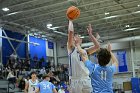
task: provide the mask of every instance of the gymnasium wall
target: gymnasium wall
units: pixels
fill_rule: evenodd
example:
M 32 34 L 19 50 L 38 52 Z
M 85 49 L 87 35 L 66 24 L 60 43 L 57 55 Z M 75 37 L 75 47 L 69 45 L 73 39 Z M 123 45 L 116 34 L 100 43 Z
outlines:
M 112 48 L 114 53 L 117 53 L 119 51 L 126 51 L 126 60 L 128 67 L 128 71 L 132 71 L 131 55 L 130 50 L 130 42 L 121 42 L 117 43 L 112 43 Z M 68 59 L 66 46 L 64 47 L 62 47 L 62 43 L 61 42 L 57 42 L 57 53 L 58 63 L 67 64 L 68 64 Z M 135 47 L 137 48 L 134 48 L 134 61 L 138 61 L 136 62 L 134 63 L 136 64 L 140 64 L 137 62 L 140 62 L 140 56 L 139 58 L 140 52 L 140 47 L 139 40 L 136 40 L 135 43 Z M 92 54 L 90 57 L 90 58 L 93 62 L 94 60 L 94 58 Z M 105 45 L 101 46 L 103 47 L 107 46 Z
M 9 57 L 14 51 L 9 43 L 7 39 L 3 38 L 2 41 L 2 63 L 5 65 L 7 62 L 7 60 Z M 26 56 L 26 44 L 21 42 L 14 41 L 10 40 L 10 41 L 15 49 L 16 49 L 17 54 L 19 58 L 25 58 Z M 23 39 L 25 35 L 15 32 L 9 31 L 10 30 L 5 30 L 6 33 L 8 37 L 20 40 L 24 40 Z M 27 38 L 25 38 L 24 41 L 27 41 Z M 3 32 L 2 34 L 4 36 L 5 36 Z
M 62 46 L 65 45 L 61 43 L 63 42 L 57 42 L 57 49 L 56 47 L 57 51 L 57 59 L 58 63 L 64 64 L 68 64 L 68 55 L 66 46 Z

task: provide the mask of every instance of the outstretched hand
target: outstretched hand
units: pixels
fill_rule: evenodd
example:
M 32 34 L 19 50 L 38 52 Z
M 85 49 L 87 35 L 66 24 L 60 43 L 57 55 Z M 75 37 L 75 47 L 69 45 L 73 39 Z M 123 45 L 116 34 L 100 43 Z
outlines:
M 110 51 L 111 53 L 112 48 L 110 43 L 108 43 L 108 48 L 107 46 L 108 51 Z
M 87 28 L 88 34 L 91 35 L 92 35 L 92 28 L 90 23 Z

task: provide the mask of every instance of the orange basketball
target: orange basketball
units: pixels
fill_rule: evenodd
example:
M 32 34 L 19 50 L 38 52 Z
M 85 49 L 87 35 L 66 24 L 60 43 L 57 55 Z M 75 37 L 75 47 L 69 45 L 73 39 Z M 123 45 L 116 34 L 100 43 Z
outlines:
M 68 8 L 66 13 L 67 17 L 69 20 L 73 20 L 79 17 L 80 15 L 80 11 L 77 7 L 73 6 L 72 6 Z

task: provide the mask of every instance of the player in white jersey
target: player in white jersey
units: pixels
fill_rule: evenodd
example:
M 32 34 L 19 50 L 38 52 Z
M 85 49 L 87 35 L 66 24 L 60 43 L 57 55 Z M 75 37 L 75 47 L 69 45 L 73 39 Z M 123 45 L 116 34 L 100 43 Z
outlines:
M 68 33 L 68 37 L 67 48 L 69 56 L 69 67 L 70 75 L 69 77 L 70 79 L 71 93 L 91 93 L 92 89 L 91 85 L 91 81 L 89 77 L 89 71 L 85 66 L 81 59 L 80 55 L 77 48 L 75 44 L 76 44 L 75 40 L 78 35 L 74 36 L 74 30 L 72 21 L 69 21 Z M 87 31 L 88 29 L 88 32 L 89 36 L 94 44 L 95 45 L 85 50 L 85 54 L 88 53 L 86 54 L 91 54 L 96 51 L 99 47 L 99 44 L 95 37 L 92 34 L 92 30 L 91 25 L 89 25 Z M 81 42 L 82 44 L 82 39 Z
M 29 79 L 29 80 L 26 84 L 24 93 L 35 93 L 35 91 L 37 87 L 37 84 L 40 82 L 37 80 L 36 73 L 37 72 L 32 72 L 31 75 L 31 79 Z

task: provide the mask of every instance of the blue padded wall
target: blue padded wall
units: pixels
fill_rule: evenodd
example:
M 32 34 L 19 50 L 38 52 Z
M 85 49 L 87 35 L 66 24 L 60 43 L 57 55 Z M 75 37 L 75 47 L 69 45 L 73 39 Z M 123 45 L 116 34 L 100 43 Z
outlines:
M 29 36 L 29 42 L 39 43 L 38 44 L 40 45 L 36 45 L 30 44 L 29 47 L 29 52 L 32 59 L 36 54 L 38 57 L 39 60 L 42 56 L 45 58 L 45 61 L 47 57 L 46 52 L 46 41 L 42 39 L 33 37 L 34 36 Z M 31 63 L 31 65 L 34 65 L 32 63 Z M 32 67 L 32 66 L 31 66 L 31 67 Z
M 14 52 L 14 51 L 10 45 L 8 41 L 8 40 L 3 38 L 2 41 L 2 54 L 3 64 L 5 65 L 7 62 L 8 57 Z M 20 45 L 18 49 L 16 51 L 18 55 L 18 57 L 23 58 L 27 57 L 26 56 L 26 44 L 24 43 L 18 42 L 10 40 L 14 48 L 16 48 L 18 45 L 20 43 Z M 21 33 L 14 32 L 7 30 L 5 30 L 6 33 L 8 37 L 16 39 L 21 40 L 24 38 L 24 35 L 20 34 Z M 26 38 L 23 40 L 25 41 L 28 39 Z M 3 32 L 2 34 L 4 36 L 5 36 Z

